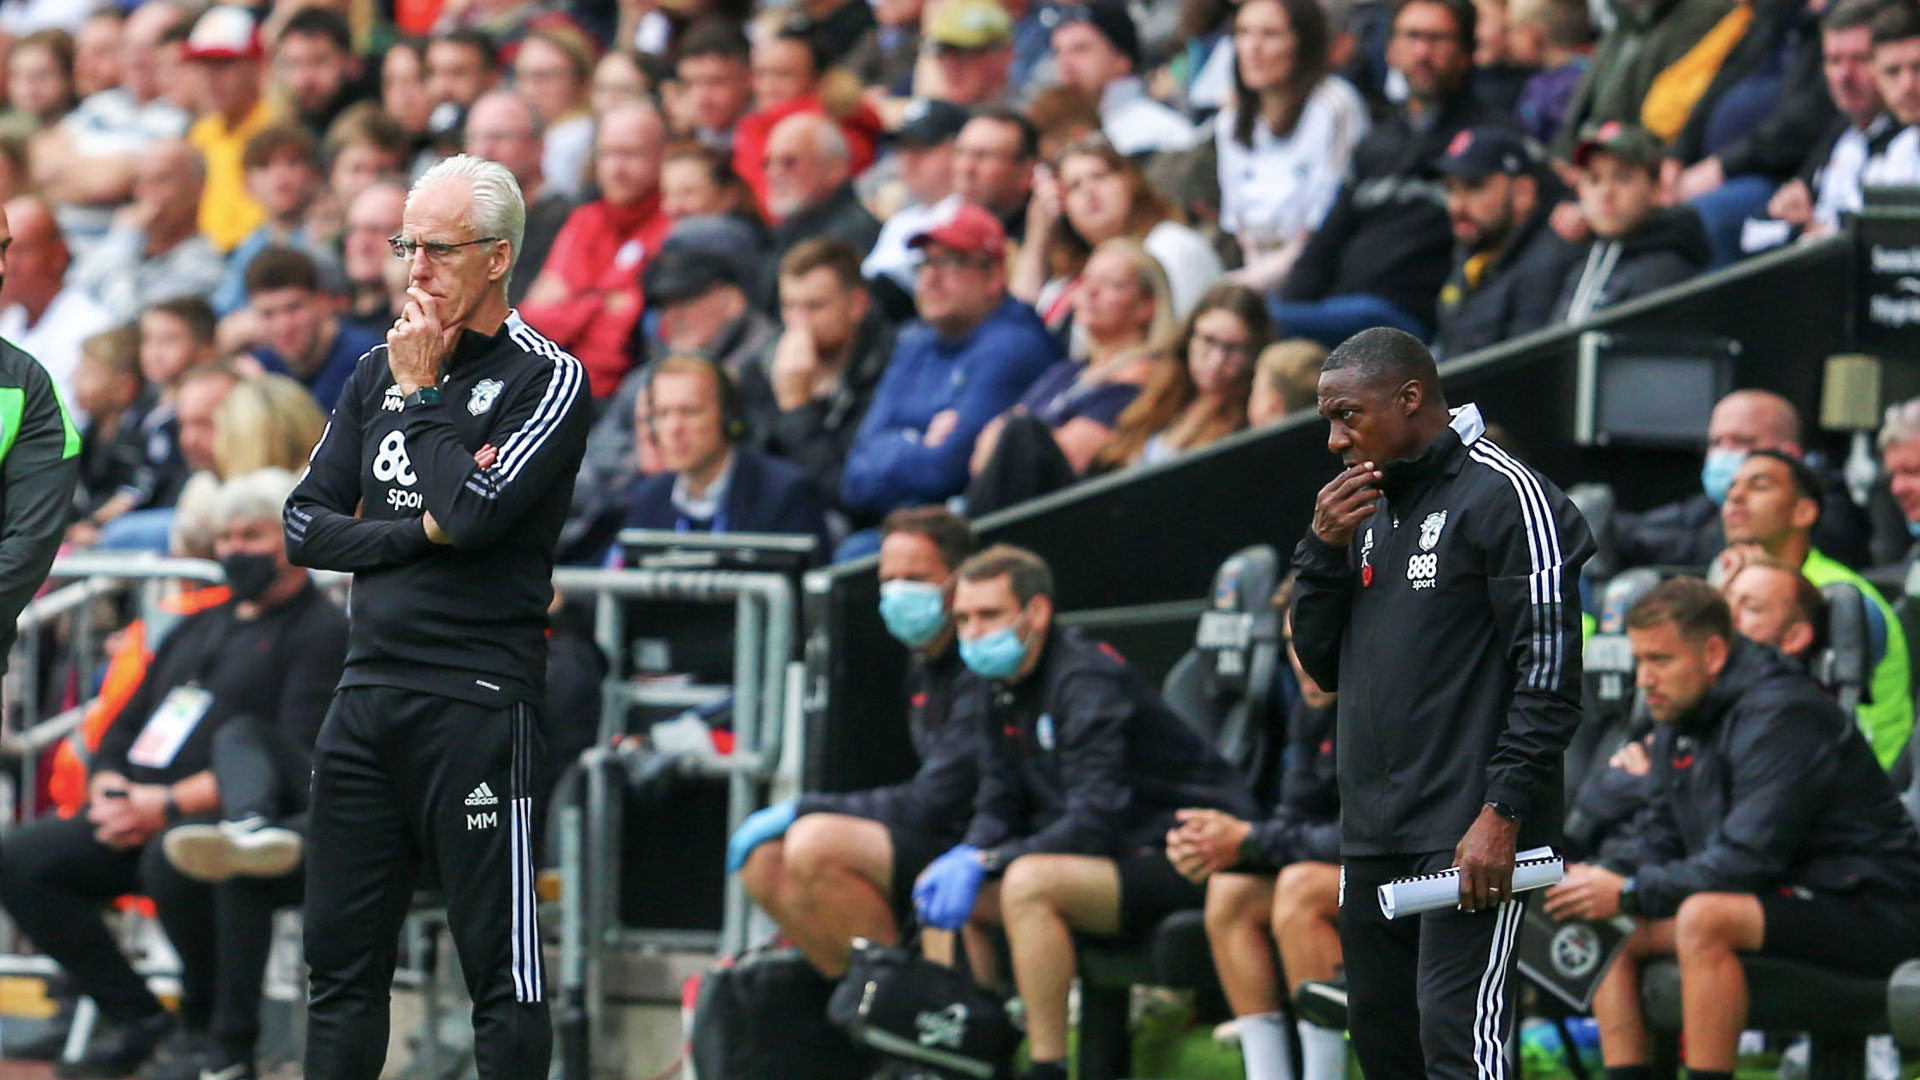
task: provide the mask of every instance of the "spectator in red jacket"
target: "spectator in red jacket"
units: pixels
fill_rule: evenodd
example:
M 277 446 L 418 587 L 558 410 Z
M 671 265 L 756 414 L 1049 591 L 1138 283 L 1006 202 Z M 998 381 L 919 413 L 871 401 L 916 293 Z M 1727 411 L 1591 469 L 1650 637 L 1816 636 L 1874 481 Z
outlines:
M 754 190 L 763 213 L 769 212 L 765 161 L 771 133 L 785 118 L 802 113 L 828 114 L 840 127 L 848 145 L 853 175 L 861 173 L 874 160 L 876 144 L 882 129 L 881 117 L 859 98 L 855 87 L 840 85 L 843 80 L 824 80 L 815 50 L 803 37 L 785 32 L 755 44 L 752 54 L 752 78 L 755 100 L 755 110 L 741 119 L 734 132 L 733 162 L 736 173 Z
M 602 197 L 573 211 L 554 242 L 546 263 L 518 310 L 526 321 L 583 362 L 596 399 L 613 392 L 632 361 L 627 346 L 643 310 L 640 280 L 645 264 L 663 243 L 670 223 L 661 209 L 658 188 L 665 128 L 660 116 L 647 104 L 630 104 L 617 107 L 602 119 L 596 143 L 595 176 Z

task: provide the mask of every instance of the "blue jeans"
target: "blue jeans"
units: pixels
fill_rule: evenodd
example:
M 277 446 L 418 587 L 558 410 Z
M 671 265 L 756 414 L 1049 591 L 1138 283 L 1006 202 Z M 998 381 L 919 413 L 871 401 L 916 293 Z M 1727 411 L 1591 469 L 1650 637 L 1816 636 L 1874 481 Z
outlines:
M 1331 350 L 1358 332 L 1378 326 L 1394 327 L 1425 340 L 1430 336 L 1430 328 L 1400 306 L 1372 294 L 1357 293 L 1326 297 L 1322 300 L 1293 302 L 1268 299 L 1268 311 L 1277 324 L 1276 332 L 1281 338 L 1302 337 L 1317 341 Z
M 1775 182 L 1763 176 L 1747 174 L 1730 177 L 1716 190 L 1692 200 L 1689 204 L 1700 216 L 1705 226 L 1712 253 L 1711 268 L 1719 268 L 1739 260 L 1743 254 L 1740 243 L 1743 222 L 1762 213 L 1776 188 Z
M 103 549 L 128 550 L 149 550 L 164 554 L 169 550 L 171 529 L 175 516 L 175 509 L 163 508 L 131 511 L 112 520 L 102 527 L 97 547 Z

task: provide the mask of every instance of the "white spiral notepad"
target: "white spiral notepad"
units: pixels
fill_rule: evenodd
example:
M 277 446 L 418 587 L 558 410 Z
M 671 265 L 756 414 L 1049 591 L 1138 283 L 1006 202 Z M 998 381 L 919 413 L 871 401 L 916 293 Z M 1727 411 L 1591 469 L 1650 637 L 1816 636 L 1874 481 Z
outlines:
M 1455 867 L 1436 873 L 1393 880 L 1378 887 L 1378 899 L 1384 916 L 1389 919 L 1459 905 L 1459 869 Z M 1512 883 L 1515 893 L 1547 887 L 1559 883 L 1565 876 L 1564 861 L 1549 847 L 1540 847 L 1517 853 Z

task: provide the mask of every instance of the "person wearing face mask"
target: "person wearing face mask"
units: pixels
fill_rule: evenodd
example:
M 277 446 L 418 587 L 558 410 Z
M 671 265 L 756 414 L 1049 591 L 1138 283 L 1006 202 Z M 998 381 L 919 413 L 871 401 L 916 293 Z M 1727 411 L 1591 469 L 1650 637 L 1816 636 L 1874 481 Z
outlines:
M 1146 931 L 1171 912 L 1203 906 L 1204 889 L 1181 875 L 1165 855 L 1165 838 L 1181 809 L 1215 809 L 1249 821 L 1255 814 L 1253 801 L 1238 773 L 1111 647 L 1054 622 L 1052 573 L 1042 558 L 1021 548 L 997 544 L 965 561 L 954 574 L 953 621 L 968 674 L 955 689 L 955 705 L 981 740 L 979 789 L 964 840 L 934 861 L 912 887 L 916 913 L 924 926 L 953 931 L 974 922 L 1003 925 L 1010 945 L 1014 978 L 1026 1007 L 1031 1066 L 1025 1080 L 1066 1080 L 1068 996 L 1076 971 L 1074 934 L 1113 936 Z
M 1770 391 L 1748 389 L 1731 392 L 1714 406 L 1708 425 L 1708 448 L 1701 472 L 1702 493 L 1643 512 L 1620 513 L 1613 524 L 1613 550 L 1620 569 L 1654 565 L 1702 567 L 1712 562 L 1726 546 L 1719 509 L 1747 453 L 1762 449 L 1777 450 L 1803 460 L 1800 417 L 1791 402 Z M 1822 494 L 1819 520 L 1814 529 L 1814 544 L 1837 561 L 1851 567 L 1865 566 L 1870 525 L 1865 513 L 1852 499 L 1843 480 L 1822 463 L 1810 461 L 1821 481 Z
M 0 868 L 0 904 L 97 1004 L 107 1024 L 70 1075 L 121 1075 L 136 1070 L 178 1025 L 187 1029 L 194 1052 L 166 1062 L 167 1075 L 251 1078 L 261 982 L 275 909 L 299 901 L 302 842 L 294 826 L 306 799 L 309 756 L 346 657 L 347 621 L 343 612 L 288 561 L 280 510 L 296 479 L 287 469 L 263 469 L 230 480 L 219 490 L 215 552 L 227 574 L 231 599 L 183 618 L 161 643 L 144 677 L 101 741 L 91 763 L 86 811 L 71 818 L 44 818 L 9 834 Z M 132 891 L 151 896 L 184 969 L 179 1021 L 155 999 L 95 912 L 100 904 Z
M 922 763 L 911 779 L 887 787 L 840 794 L 815 793 L 770 806 L 748 817 L 728 841 L 727 870 L 741 874 L 744 887 L 826 978 L 838 978 L 845 972 L 853 937 L 892 943 L 911 920 L 910 889 L 921 870 L 959 841 L 977 786 L 977 731 L 952 709 L 955 682 L 963 670 L 946 606 L 952 572 L 974 549 L 970 523 L 942 507 L 896 510 L 884 520 L 879 558 L 880 614 L 890 634 L 912 652 L 907 688 L 909 734 Z

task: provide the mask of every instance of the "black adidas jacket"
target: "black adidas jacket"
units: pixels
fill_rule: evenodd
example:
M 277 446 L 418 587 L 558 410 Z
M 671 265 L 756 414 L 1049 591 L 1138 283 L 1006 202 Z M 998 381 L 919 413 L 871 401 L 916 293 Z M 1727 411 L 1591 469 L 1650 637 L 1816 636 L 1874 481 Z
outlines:
M 1051 629 L 1039 662 L 1024 680 L 1008 685 L 965 674 L 956 690 L 956 706 L 981 733 L 980 783 L 965 843 L 996 852 L 1001 869 L 1029 852 L 1115 857 L 1162 848 L 1177 808 L 1220 808 L 1246 821 L 1256 816 L 1252 800 L 1237 772 L 1161 699 L 1160 695 L 1109 646 L 1072 629 Z
M 1594 547 L 1586 522 L 1557 488 L 1486 439 L 1478 409 L 1468 404 L 1420 458 L 1386 464 L 1379 507 L 1344 550 L 1306 535 L 1293 556 L 1299 579 L 1293 606 L 1294 643 L 1303 667 L 1324 689 L 1339 691 L 1337 744 L 1344 856 L 1451 852 L 1489 800 L 1507 804 L 1522 814 L 1521 848 L 1556 842 L 1562 821 L 1562 756 L 1580 716 L 1582 638 L 1578 578 Z
M 916 653 L 908 680 L 910 738 L 921 763 L 912 777 L 898 784 L 859 792 L 806 794 L 798 800 L 797 813 L 831 812 L 872 820 L 924 834 L 948 846 L 959 842 L 968 820 L 978 785 L 978 729 L 952 707 L 955 683 L 965 670 L 952 643 L 931 659 Z
M 581 363 L 523 323 L 515 312 L 494 336 L 464 331 L 440 379 L 443 403 L 404 408 L 382 344 L 363 357 L 342 391 L 333 416 L 285 512 L 289 558 L 299 565 L 355 573 L 347 667 L 340 684 L 397 686 L 498 707 L 542 700 L 554 546 L 569 503 L 589 424 L 589 399 Z M 429 511 L 453 543 L 441 546 L 427 540 L 421 519 Z M 499 451 L 492 468 L 478 469 L 474 454 L 488 444 Z
M 1831 893 L 1867 888 L 1911 901 L 1920 896 L 1920 836 L 1858 728 L 1798 665 L 1772 649 L 1736 637 L 1721 676 L 1701 704 L 1680 722 L 1657 725 L 1650 777 L 1651 797 L 1621 838 L 1604 848 L 1599 862 L 1634 877 L 1641 908 L 1648 918 L 1672 917 L 1686 897 L 1697 892 L 1755 892 L 1789 885 Z
M 1288 737 L 1280 799 L 1271 818 L 1255 823 L 1242 848 L 1242 859 L 1233 869 L 1276 871 L 1299 861 L 1339 862 L 1340 809 L 1337 777 L 1336 730 L 1337 704 L 1316 708 L 1295 697 L 1287 719 Z

